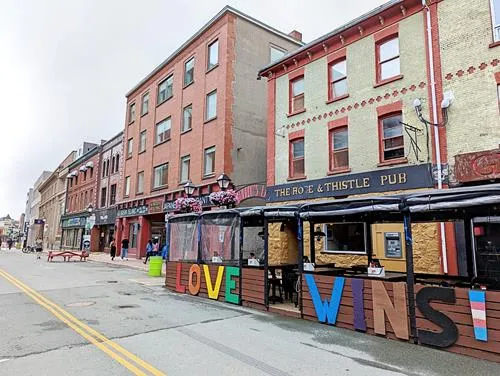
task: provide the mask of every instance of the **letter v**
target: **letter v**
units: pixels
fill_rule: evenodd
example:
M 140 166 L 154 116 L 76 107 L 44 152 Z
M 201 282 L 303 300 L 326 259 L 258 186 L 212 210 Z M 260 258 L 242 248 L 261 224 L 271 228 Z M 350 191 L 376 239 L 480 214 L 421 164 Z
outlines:
M 219 295 L 219 292 L 221 284 L 224 271 L 224 266 L 219 266 L 218 269 L 215 285 L 213 288 L 210 273 L 209 266 L 207 265 L 203 265 L 204 274 L 209 298 L 212 299 L 217 300 Z
M 322 302 L 319 292 L 312 274 L 305 274 L 306 281 L 308 286 L 308 290 L 313 302 L 318 319 L 320 322 L 324 322 L 328 321 L 329 324 L 335 324 L 336 322 L 345 281 L 345 277 L 336 277 L 332 289 L 331 301 L 330 302 L 326 299 Z

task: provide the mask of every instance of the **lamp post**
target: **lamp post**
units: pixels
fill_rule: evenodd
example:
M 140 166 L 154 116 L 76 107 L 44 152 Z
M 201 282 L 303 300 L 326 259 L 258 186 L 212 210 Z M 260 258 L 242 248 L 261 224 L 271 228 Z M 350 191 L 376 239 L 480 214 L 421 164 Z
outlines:
M 193 195 L 196 188 L 196 187 L 189 179 L 188 181 L 184 186 L 184 191 L 187 196 L 187 197 L 191 197 Z
M 223 173 L 217 178 L 217 182 L 222 191 L 224 191 L 228 188 L 231 183 L 231 179 L 225 174 Z

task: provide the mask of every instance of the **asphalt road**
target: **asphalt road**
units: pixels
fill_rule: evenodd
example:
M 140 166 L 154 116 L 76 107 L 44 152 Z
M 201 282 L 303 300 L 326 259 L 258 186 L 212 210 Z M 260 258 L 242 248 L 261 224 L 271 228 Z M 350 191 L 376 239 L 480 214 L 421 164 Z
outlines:
M 0 258 L 0 375 L 65 375 L 91 376 L 102 375 L 243 375 L 304 375 L 500 375 L 500 365 L 431 349 L 300 320 L 290 319 L 204 299 L 168 292 L 162 286 L 162 279 L 150 278 L 141 271 L 90 262 L 50 263 L 16 251 L 1 250 Z

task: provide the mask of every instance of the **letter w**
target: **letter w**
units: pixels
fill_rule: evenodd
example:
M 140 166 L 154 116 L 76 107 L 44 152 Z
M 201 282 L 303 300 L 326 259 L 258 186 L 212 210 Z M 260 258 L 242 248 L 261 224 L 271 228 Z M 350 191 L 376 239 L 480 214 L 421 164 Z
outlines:
M 345 281 L 345 277 L 336 277 L 332 289 L 332 293 L 330 303 L 327 298 L 322 302 L 313 274 L 305 274 L 306 281 L 308 286 L 309 293 L 312 299 L 319 322 L 327 322 L 330 324 L 335 324 L 337 319 L 339 309 L 343 291 Z

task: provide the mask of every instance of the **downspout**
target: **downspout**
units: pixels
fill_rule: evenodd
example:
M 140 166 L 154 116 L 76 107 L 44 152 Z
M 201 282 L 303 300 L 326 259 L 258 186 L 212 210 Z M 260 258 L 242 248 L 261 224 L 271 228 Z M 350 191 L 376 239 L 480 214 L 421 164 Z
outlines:
M 426 5 L 426 0 L 422 0 L 422 4 L 426 10 L 427 37 L 428 41 L 429 57 L 429 63 L 431 91 L 432 111 L 432 121 L 435 125 L 439 123 L 437 108 L 436 88 L 435 75 L 433 49 L 431 19 L 430 8 Z M 434 130 L 434 138 L 436 154 L 437 177 L 438 189 L 443 189 L 442 170 L 441 161 L 440 142 L 439 129 L 437 126 L 433 126 Z M 443 270 L 444 274 L 448 274 L 448 270 L 446 248 L 446 236 L 444 223 L 440 221 L 441 248 L 441 252 L 443 263 Z

